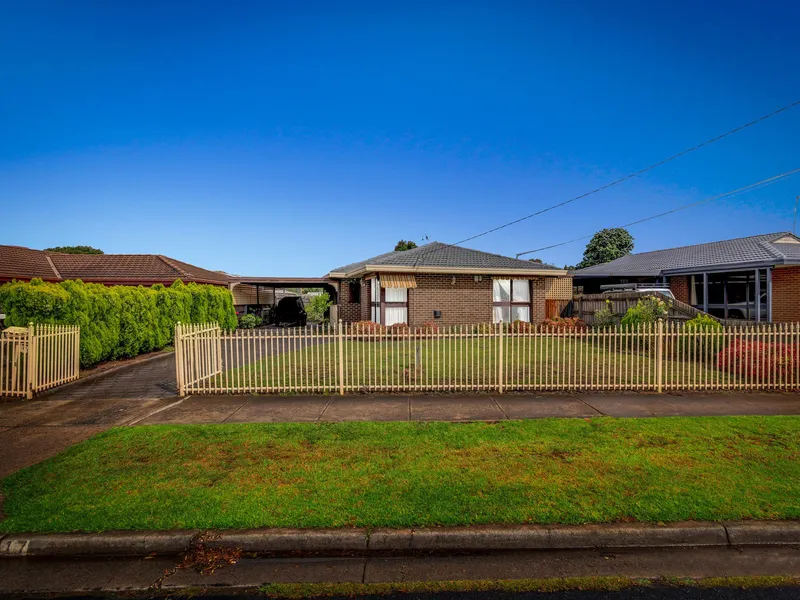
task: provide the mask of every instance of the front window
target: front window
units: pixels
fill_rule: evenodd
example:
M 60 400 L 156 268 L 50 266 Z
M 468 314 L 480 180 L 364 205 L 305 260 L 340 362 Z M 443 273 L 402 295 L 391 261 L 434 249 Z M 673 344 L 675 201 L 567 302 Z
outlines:
M 378 278 L 371 280 L 371 321 L 389 326 L 400 323 L 408 323 L 408 288 L 382 288 Z
M 516 280 L 494 279 L 493 284 L 493 319 L 495 323 L 521 321 L 530 322 L 530 280 Z

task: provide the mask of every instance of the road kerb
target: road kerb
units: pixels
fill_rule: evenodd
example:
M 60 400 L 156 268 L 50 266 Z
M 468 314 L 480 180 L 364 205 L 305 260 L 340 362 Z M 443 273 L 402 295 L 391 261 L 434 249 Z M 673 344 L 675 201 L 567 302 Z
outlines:
M 409 529 L 365 528 L 329 529 L 299 529 L 281 528 L 200 532 L 196 530 L 51 534 L 8 534 L 0 539 L 0 557 L 29 556 L 135 556 L 152 554 L 181 555 L 197 540 L 212 548 L 231 547 L 254 553 L 283 554 L 312 553 L 319 555 L 433 552 L 479 552 L 484 551 L 613 548 L 655 548 L 774 545 L 800 545 L 800 521 L 749 521 L 720 523 L 702 522 L 682 522 L 665 524 L 623 523 L 565 526 L 543 525 L 452 527 Z

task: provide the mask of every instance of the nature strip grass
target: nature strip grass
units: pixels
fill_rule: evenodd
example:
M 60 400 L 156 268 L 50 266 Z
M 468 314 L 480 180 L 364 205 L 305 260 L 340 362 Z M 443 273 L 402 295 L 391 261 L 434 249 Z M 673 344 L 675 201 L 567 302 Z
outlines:
M 5 532 L 50 532 L 192 528 L 305 527 L 399 527 L 534 523 L 661 522 L 685 520 L 800 519 L 800 416 L 623 419 L 553 419 L 488 423 L 352 423 L 150 426 L 109 430 L 53 458 L 3 479 L 6 518 L 0 525 Z
M 506 592 L 511 593 L 577 591 L 616 591 L 638 587 L 681 587 L 747 589 L 800 586 L 800 579 L 795 577 L 754 576 L 749 577 L 686 579 L 607 577 L 580 577 L 504 580 L 419 581 L 390 583 L 281 583 L 263 585 L 258 591 L 271 598 L 284 598 L 291 600 L 319 597 L 341 597 L 380 596 L 398 594 L 425 594 L 471 592 Z

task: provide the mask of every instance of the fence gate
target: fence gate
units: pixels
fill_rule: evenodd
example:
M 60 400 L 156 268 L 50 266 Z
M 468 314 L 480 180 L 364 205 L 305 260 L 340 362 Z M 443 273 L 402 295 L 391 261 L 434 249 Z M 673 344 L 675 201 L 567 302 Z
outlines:
M 78 326 L 44 324 L 36 325 L 32 323 L 27 327 L 9 327 L 0 334 L 0 396 L 32 398 L 35 393 L 75 380 L 79 377 L 80 361 L 80 338 Z
M 179 322 L 176 326 L 175 335 L 176 371 L 179 393 L 182 397 L 188 392 L 198 388 L 222 372 L 221 329 L 217 323 L 183 324 Z

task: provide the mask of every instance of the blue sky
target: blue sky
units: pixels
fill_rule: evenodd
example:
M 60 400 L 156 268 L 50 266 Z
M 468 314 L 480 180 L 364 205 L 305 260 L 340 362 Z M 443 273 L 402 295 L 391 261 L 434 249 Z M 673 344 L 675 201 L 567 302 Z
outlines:
M 390 250 L 399 238 L 454 242 L 598 186 L 800 98 L 798 71 L 800 4 L 788 2 L 419 2 L 218 2 L 6 2 L 0 14 L 0 201 L 3 213 L 2 243 L 39 247 L 87 243 L 113 253 L 161 253 L 206 267 L 251 275 L 320 275 L 339 265 Z M 800 167 L 800 106 L 630 182 L 468 244 L 479 249 L 511 255 L 621 224 Z M 787 181 L 632 228 L 637 251 L 791 229 L 794 199 L 800 192 L 800 175 Z M 580 260 L 582 242 L 539 253 L 539 258 L 561 265 Z

